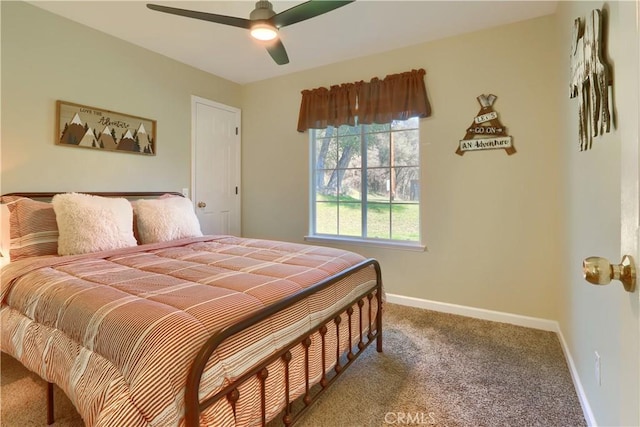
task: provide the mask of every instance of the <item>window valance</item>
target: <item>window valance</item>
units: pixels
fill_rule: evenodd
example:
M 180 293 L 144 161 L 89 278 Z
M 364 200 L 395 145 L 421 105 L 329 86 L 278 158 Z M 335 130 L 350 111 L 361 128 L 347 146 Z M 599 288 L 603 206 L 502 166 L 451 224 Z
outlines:
M 424 81 L 425 69 L 420 69 L 397 74 L 389 75 L 382 79 L 374 78 L 369 82 L 363 81 L 332 86 L 328 89 L 323 87 L 302 91 L 302 96 L 297 131 L 302 132 L 312 128 L 320 129 L 332 126 L 379 123 L 377 124 L 389 123 L 394 120 L 405 120 L 411 117 L 428 117 L 432 113 L 428 100 Z

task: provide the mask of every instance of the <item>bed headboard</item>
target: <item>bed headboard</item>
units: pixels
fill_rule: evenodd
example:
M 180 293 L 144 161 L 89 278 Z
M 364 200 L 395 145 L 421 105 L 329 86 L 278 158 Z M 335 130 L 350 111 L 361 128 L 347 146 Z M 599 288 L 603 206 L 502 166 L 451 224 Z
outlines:
M 169 191 L 163 192 L 149 192 L 145 191 L 137 192 L 88 192 L 76 191 L 80 193 L 106 197 L 123 197 L 128 199 L 139 198 L 156 198 L 168 194 L 184 197 L 182 193 Z M 50 199 L 57 194 L 61 194 L 65 192 L 16 192 L 12 193 L 3 194 L 2 197 L 7 196 L 17 196 L 35 199 Z

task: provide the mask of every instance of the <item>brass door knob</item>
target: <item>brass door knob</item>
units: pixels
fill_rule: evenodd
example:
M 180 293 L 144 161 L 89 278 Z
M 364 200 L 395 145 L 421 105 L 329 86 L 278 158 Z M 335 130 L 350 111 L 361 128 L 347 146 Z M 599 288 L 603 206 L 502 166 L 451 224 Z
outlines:
M 621 281 L 626 291 L 630 292 L 634 292 L 636 283 L 636 273 L 635 262 L 632 256 L 626 254 L 619 265 L 612 265 L 607 259 L 599 257 L 588 257 L 583 262 L 583 276 L 589 282 L 595 285 L 605 285 L 610 283 L 612 279 Z
M 204 208 L 206 207 L 206 203 L 202 201 L 200 201 L 199 203 L 198 201 L 197 207 L 200 208 Z

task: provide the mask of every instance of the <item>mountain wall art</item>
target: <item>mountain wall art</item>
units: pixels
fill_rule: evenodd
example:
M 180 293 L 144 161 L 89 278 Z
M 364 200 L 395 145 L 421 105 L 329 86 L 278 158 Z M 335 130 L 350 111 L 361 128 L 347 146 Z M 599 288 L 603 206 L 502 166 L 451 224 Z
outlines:
M 56 144 L 108 151 L 115 151 L 147 155 L 156 155 L 156 121 L 149 119 L 78 104 L 58 100 L 56 104 L 57 118 Z

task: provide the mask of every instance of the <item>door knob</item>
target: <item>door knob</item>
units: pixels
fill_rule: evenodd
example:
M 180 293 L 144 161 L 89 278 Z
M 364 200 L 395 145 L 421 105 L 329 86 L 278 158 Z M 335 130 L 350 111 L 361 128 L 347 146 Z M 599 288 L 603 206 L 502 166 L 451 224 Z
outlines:
M 634 292 L 636 283 L 636 273 L 635 262 L 632 256 L 624 255 L 619 265 L 612 265 L 607 259 L 599 257 L 588 257 L 583 262 L 583 276 L 589 282 L 595 285 L 606 285 L 613 279 L 621 281 L 626 291 L 630 292 Z
M 202 201 L 198 202 L 197 206 L 198 208 L 202 208 L 206 207 L 206 203 Z

